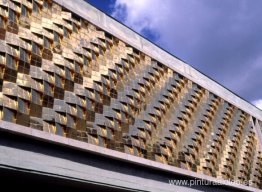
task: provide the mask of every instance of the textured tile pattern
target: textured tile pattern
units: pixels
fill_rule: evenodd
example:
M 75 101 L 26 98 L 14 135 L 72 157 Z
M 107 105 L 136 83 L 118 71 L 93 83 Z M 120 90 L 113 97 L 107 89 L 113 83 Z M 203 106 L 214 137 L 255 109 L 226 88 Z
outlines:
M 260 127 L 261 122 L 248 114 L 169 68 L 164 63 L 160 63 L 85 20 L 81 18 L 51 1 L 29 0 L 0 0 L 0 118 L 7 121 L 79 140 L 185 169 L 223 179 L 247 181 L 251 180 L 250 186 L 261 187 L 262 161 L 261 150 L 254 127 Z

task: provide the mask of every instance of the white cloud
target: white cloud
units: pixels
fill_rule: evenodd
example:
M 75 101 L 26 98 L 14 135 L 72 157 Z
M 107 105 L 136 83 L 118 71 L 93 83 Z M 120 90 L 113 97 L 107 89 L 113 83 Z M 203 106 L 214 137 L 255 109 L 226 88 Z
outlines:
M 262 110 L 262 99 L 258 99 L 260 100 L 256 100 L 252 102 L 256 107 Z
M 157 30 L 157 26 L 160 20 L 166 19 L 165 18 L 165 12 L 163 12 L 163 9 L 168 5 L 164 3 L 161 3 L 161 0 L 132 0 L 134 1 L 126 0 L 116 0 L 114 7 L 114 12 L 113 10 L 112 16 L 117 18 L 124 22 L 125 24 L 134 29 L 138 32 L 140 33 L 144 30 L 146 29 L 153 30 Z M 161 6 L 156 6 L 156 5 L 160 5 Z
M 156 40 L 156 42 L 165 48 L 171 50 L 176 49 L 179 45 L 182 49 L 177 49 L 178 53 L 186 47 L 181 44 L 191 46 L 199 40 L 198 36 L 201 36 L 202 30 L 197 26 L 199 22 L 204 23 L 209 23 L 211 17 L 207 17 L 201 13 L 203 12 L 197 10 L 196 6 L 205 5 L 199 1 L 190 1 L 190 2 L 183 0 L 116 0 L 114 6 L 114 10 L 112 16 L 120 20 L 133 29 L 140 33 L 143 33 L 143 31 L 149 31 L 158 37 Z
M 262 98 L 262 91 L 256 89 L 262 85 L 261 71 L 257 69 L 261 66 L 261 59 L 258 61 L 261 56 L 262 40 L 261 36 L 262 28 L 262 0 L 256 0 L 252 1 L 244 0 L 233 0 L 231 1 L 223 0 L 129 0 L 116 0 L 114 5 L 112 16 L 123 22 L 128 26 L 147 37 L 154 36 L 153 40 L 162 47 L 214 79 L 246 99 L 250 101 Z

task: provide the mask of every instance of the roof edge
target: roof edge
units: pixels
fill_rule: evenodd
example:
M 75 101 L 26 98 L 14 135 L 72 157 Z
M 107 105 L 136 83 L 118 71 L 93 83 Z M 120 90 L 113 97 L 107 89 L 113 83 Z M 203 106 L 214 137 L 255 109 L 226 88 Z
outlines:
M 144 53 L 154 59 L 165 65 L 184 76 L 190 80 L 198 84 L 207 90 L 213 93 L 251 115 L 252 116 L 262 121 L 262 111 L 255 106 L 233 92 L 219 83 L 188 64 L 152 42 L 142 36 L 133 30 L 118 21 L 90 4 L 83 0 L 52 0 L 55 2 L 69 10 L 107 32 L 118 38 L 124 42 Z

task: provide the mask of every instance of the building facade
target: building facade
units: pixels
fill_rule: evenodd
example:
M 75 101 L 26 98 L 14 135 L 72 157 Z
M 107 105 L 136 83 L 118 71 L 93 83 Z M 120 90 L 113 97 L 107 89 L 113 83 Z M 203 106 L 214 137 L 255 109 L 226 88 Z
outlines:
M 16 124 L 103 147 L 188 170 L 220 179 L 231 180 L 237 180 L 255 188 L 261 188 L 262 180 L 261 128 L 262 124 L 262 112 L 178 59 L 170 55 L 111 18 L 100 12 L 98 16 L 93 14 L 94 8 L 84 2 L 84 6 L 89 6 L 88 11 L 76 3 L 82 1 L 42 0 L 0 0 L 0 120 Z

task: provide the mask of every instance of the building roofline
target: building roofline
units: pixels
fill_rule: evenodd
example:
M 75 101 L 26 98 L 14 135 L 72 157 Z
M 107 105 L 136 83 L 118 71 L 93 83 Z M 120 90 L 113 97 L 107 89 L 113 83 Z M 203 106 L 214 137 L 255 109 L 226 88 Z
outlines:
M 132 29 L 111 16 L 89 3 L 84 0 L 53 0 L 55 2 L 79 16 L 116 37 L 126 43 L 142 52 L 172 69 L 177 72 L 211 92 L 217 95 L 226 101 L 232 104 L 256 118 L 262 121 L 262 111 L 254 105 L 215 80 L 184 61 L 143 36 Z

